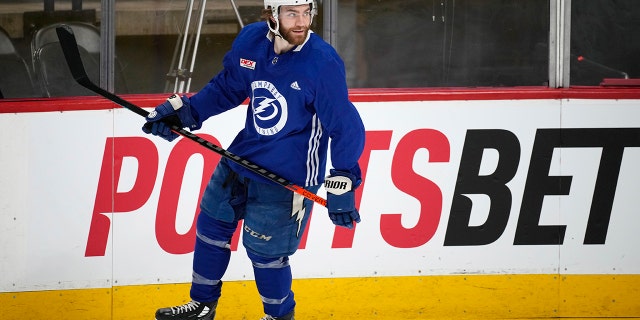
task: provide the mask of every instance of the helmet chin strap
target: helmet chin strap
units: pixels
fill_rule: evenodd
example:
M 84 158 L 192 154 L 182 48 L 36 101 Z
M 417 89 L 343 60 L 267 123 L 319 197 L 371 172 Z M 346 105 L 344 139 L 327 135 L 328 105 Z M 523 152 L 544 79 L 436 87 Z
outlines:
M 290 46 L 289 42 L 281 35 L 279 31 L 280 27 L 279 20 L 278 18 L 271 18 L 274 20 L 269 19 L 266 21 L 269 28 L 270 32 L 272 32 L 274 36 L 273 43 L 274 41 L 274 49 L 277 54 L 281 54 L 283 52 L 288 50 L 286 48 Z M 275 29 L 273 25 L 275 23 Z M 277 22 L 274 23 L 273 20 Z
M 274 35 L 283 39 L 284 39 L 280 33 L 279 29 L 280 27 L 279 19 L 277 17 L 273 17 L 274 22 L 272 20 L 268 20 L 267 23 L 270 30 Z M 272 23 L 276 23 L 275 24 L 275 29 L 273 26 L 272 28 Z

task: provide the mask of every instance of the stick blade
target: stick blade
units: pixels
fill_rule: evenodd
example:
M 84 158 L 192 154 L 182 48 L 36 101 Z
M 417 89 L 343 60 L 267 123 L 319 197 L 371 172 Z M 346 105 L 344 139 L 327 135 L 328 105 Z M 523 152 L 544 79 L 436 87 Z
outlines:
M 75 36 L 71 27 L 67 25 L 62 25 L 56 28 L 56 32 L 66 61 L 72 75 L 77 82 L 81 84 L 89 80 L 88 76 L 83 65 Z

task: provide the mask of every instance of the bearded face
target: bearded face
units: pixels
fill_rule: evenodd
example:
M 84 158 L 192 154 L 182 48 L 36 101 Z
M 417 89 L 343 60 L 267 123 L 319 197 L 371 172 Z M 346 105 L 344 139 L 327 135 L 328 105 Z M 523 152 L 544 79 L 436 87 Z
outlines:
M 285 40 L 291 44 L 296 45 L 302 45 L 306 39 L 309 31 L 309 26 L 295 26 L 288 28 L 282 25 L 280 27 L 280 33 Z
M 311 5 L 307 4 L 297 5 L 288 6 L 284 5 L 280 7 L 279 18 L 279 32 L 283 39 L 284 39 L 289 43 L 293 45 L 302 45 L 308 36 L 313 15 Z

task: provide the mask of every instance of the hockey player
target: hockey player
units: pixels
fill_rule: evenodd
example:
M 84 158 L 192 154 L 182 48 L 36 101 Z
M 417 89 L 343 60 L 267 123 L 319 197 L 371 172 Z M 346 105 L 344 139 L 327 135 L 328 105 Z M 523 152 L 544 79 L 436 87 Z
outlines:
M 358 161 L 364 146 L 364 126 L 358 113 L 348 97 L 344 64 L 333 48 L 309 29 L 317 9 L 315 0 L 264 0 L 263 18 L 267 21 L 247 25 L 241 30 L 223 61 L 223 69 L 202 90 L 190 97 L 174 95 L 150 113 L 143 130 L 171 141 L 177 137 L 162 121 L 171 121 L 191 130 L 199 129 L 204 120 L 240 105 L 249 98 L 245 125 L 228 148 L 230 152 L 268 169 L 313 192 L 317 192 L 323 181 L 328 192 L 327 205 L 330 218 L 335 225 L 350 228 L 361 219 L 354 202 L 354 189 L 362 182 Z M 214 319 L 222 284 L 221 280 L 230 260 L 229 243 L 240 219 L 244 219 L 243 244 L 252 263 L 256 283 L 265 313 L 264 319 L 294 320 L 295 299 L 291 289 L 292 275 L 288 257 L 296 251 L 308 220 L 312 202 L 223 158 L 217 166 L 201 200 L 193 262 L 193 270 L 189 304 L 156 310 L 156 319 Z M 329 142 L 333 168 L 328 177 L 324 177 Z

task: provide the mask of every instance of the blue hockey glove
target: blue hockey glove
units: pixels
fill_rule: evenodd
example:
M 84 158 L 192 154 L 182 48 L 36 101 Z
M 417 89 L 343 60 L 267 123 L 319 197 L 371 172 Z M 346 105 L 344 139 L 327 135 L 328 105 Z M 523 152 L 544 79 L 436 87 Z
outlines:
M 359 213 L 355 206 L 355 190 L 360 182 L 352 174 L 343 171 L 331 170 L 330 175 L 325 180 L 324 185 L 327 192 L 327 206 L 330 218 L 335 225 L 345 227 L 351 229 L 354 221 L 358 223 L 361 221 Z
M 194 117 L 192 113 L 192 109 L 187 98 L 183 97 L 182 98 L 175 94 L 174 94 L 163 103 L 155 108 L 146 118 L 147 122 L 142 128 L 143 132 L 159 136 L 166 140 L 172 141 L 179 136 L 171 130 L 171 126 L 174 125 L 183 128 L 187 128 L 191 130 L 197 130 L 202 126 Z

